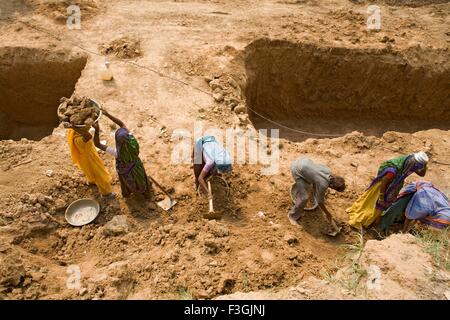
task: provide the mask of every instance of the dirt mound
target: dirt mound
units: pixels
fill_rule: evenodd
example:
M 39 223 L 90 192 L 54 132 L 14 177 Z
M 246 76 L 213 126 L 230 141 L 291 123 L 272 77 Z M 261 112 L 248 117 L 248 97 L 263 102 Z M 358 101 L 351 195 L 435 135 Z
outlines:
M 13 19 L 15 17 L 26 14 L 32 11 L 32 7 L 28 2 L 27 0 L 17 0 L 13 1 L 2 1 L 1 6 L 0 22 L 7 20 Z
M 0 120 L 2 124 L 0 128 L 0 139 L 12 139 L 17 140 L 23 138 L 38 140 L 52 132 L 53 128 L 58 125 L 58 118 L 56 112 L 61 97 L 72 95 L 76 84 L 87 61 L 86 56 L 62 50 L 53 51 L 42 49 L 19 47 L 1 47 L 0 52 L 0 60 L 4 63 L 0 64 L 0 87 L 8 89 L 0 91 Z
M 229 295 L 221 296 L 217 298 L 221 300 L 238 299 L 351 299 L 444 299 L 450 282 L 450 272 L 434 268 L 431 256 L 425 252 L 415 237 L 409 234 L 397 234 L 381 241 L 369 240 L 364 247 L 359 262 L 355 262 L 337 272 L 336 276 L 323 280 L 312 277 L 306 279 L 294 287 L 278 291 L 264 291 L 245 293 L 240 292 Z
M 90 19 L 100 13 L 102 9 L 102 5 L 101 1 L 97 0 L 79 0 L 75 1 L 67 0 L 28 0 L 28 2 L 36 8 L 35 11 L 36 13 L 41 14 L 50 18 L 61 24 L 65 24 L 67 20 L 74 12 L 68 12 L 68 8 L 72 5 L 77 5 L 80 9 L 81 17 L 81 21 Z
M 368 285 L 367 297 L 373 299 L 444 299 L 444 293 L 450 283 L 450 273 L 443 270 L 434 269 L 432 257 L 424 251 L 414 236 L 409 234 L 397 234 L 391 236 L 385 240 L 379 241 L 372 240 L 367 242 L 363 251 L 361 258 L 361 265 L 368 273 L 368 277 L 363 279 Z
M 338 132 L 375 128 L 381 129 L 405 127 L 405 121 L 414 122 L 423 128 L 438 127 L 448 127 L 450 118 L 449 99 L 446 85 L 450 80 L 450 72 L 449 55 L 443 51 L 427 52 L 416 49 L 401 53 L 378 50 L 368 50 L 333 47 L 319 47 L 311 44 L 259 39 L 246 48 L 245 68 L 248 78 L 246 92 L 247 105 L 252 109 L 249 113 L 253 121 L 265 118 L 278 122 L 297 122 L 297 127 L 313 132 Z M 440 65 L 433 64 L 429 59 L 432 55 Z
M 102 54 L 109 55 L 113 55 L 119 58 L 124 59 L 130 59 L 142 56 L 142 53 L 140 40 L 125 36 L 103 45 L 98 49 Z

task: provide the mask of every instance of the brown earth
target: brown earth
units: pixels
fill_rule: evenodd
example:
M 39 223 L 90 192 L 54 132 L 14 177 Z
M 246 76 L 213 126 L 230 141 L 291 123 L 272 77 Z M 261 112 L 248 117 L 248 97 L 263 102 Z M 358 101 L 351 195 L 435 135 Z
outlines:
M 448 193 L 450 182 L 448 171 L 450 134 L 448 123 L 449 98 L 444 86 L 449 80 L 447 24 L 449 4 L 429 5 L 416 8 L 383 6 L 383 23 L 381 32 L 366 31 L 367 4 L 355 4 L 347 0 L 290 2 L 264 0 L 257 7 L 250 1 L 203 1 L 181 2 L 159 1 L 82 1 L 82 30 L 70 30 L 53 19 L 64 12 L 65 1 L 12 1 L 7 19 L 0 20 L 1 56 L 24 62 L 8 77 L 0 76 L 1 109 L 20 116 L 20 121 L 1 121 L 8 124 L 19 122 L 2 137 L 15 139 L 0 141 L 0 276 L 0 297 L 4 299 L 38 299 L 213 298 L 224 294 L 270 289 L 281 290 L 295 286 L 310 277 L 320 279 L 347 250 L 341 245 L 358 242 L 357 233 L 348 227 L 345 210 L 369 184 L 380 162 L 397 155 L 423 150 L 429 152 L 432 161 L 426 178 Z M 164 196 L 156 189 L 151 204 L 140 198 L 101 200 L 96 188 L 87 186 L 81 172 L 71 164 L 64 128 L 56 127 L 58 100 L 73 93 L 82 96 L 92 97 L 124 121 L 137 137 L 146 171 L 170 190 L 179 203 L 168 213 L 154 204 Z M 221 216 L 216 220 L 203 217 L 209 208 L 206 199 L 197 196 L 193 186 L 192 169 L 189 164 L 171 163 L 172 150 L 178 146 L 177 129 L 193 130 L 195 121 L 203 121 L 203 128 L 280 128 L 280 171 L 271 177 L 262 174 L 263 165 L 237 164 L 229 180 L 230 197 L 218 197 L 224 191 L 216 184 L 215 205 Z M 348 188 L 342 195 L 330 190 L 326 202 L 345 231 L 335 239 L 322 234 L 328 225 L 318 210 L 310 212 L 296 228 L 285 217 L 291 205 L 289 164 L 302 154 L 330 166 L 335 173 L 346 177 Z M 108 83 L 98 80 L 99 69 L 105 61 L 98 48 L 124 36 L 139 38 L 141 55 L 130 60 L 109 56 L 114 80 Z M 80 228 L 70 227 L 64 219 L 64 210 L 70 202 L 81 197 L 93 197 L 101 203 L 101 213 L 94 223 Z M 400 297 L 444 298 L 438 294 L 408 284 Z M 100 121 L 101 138 L 112 144 L 115 127 L 103 117 Z M 81 270 L 81 288 L 70 289 L 67 284 L 72 264 Z M 114 178 L 114 191 L 121 194 L 113 159 L 101 154 Z M 322 298 L 333 298 L 336 288 L 325 283 Z M 0 68 L 10 70 L 14 65 L 1 58 Z M 426 259 L 410 244 L 414 259 Z M 45 125 L 45 130 L 36 132 L 33 124 Z M 389 263 L 394 283 L 399 276 Z M 381 265 L 391 257 L 376 256 Z M 368 232 L 365 239 L 373 239 L 376 235 Z M 373 78 L 373 87 L 365 80 Z M 317 136 L 321 133 L 337 136 Z
M 24 0 L 29 6 L 35 8 L 34 12 L 41 15 L 51 19 L 56 22 L 61 24 L 65 24 L 68 17 L 74 12 L 68 12 L 68 7 L 72 5 L 76 5 L 80 8 L 83 20 L 86 19 L 90 19 L 100 13 L 103 7 L 100 1 L 92 0 L 79 0 L 75 1 L 69 0 Z
M 119 58 L 127 59 L 139 57 L 141 55 L 140 42 L 138 39 L 133 39 L 129 37 L 121 37 L 101 46 L 99 50 L 102 54 L 107 55 L 113 55 Z
M 439 271 L 435 273 L 431 256 L 426 253 L 415 237 L 409 234 L 393 235 L 382 241 L 370 240 L 366 243 L 359 259 L 358 265 L 339 270 L 335 277 L 327 279 L 318 279 L 311 276 L 293 287 L 276 291 L 264 291 L 245 293 L 239 292 L 217 297 L 218 300 L 232 300 L 236 299 L 251 300 L 297 300 L 337 299 L 341 300 L 356 299 L 370 299 L 377 300 L 381 299 L 408 300 L 434 299 L 438 300 L 445 299 L 449 292 L 450 273 L 446 271 Z
M 378 3 L 395 6 L 403 6 L 418 7 L 433 4 L 440 4 L 449 3 L 450 1 L 448 0 L 378 0 L 374 1 L 360 0 L 349 0 L 352 2 L 358 4 L 364 3 L 369 4 Z

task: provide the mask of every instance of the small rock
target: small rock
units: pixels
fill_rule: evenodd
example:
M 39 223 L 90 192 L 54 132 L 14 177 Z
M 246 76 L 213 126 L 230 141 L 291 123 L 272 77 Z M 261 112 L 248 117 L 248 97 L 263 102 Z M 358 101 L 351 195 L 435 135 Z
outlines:
M 230 98 L 227 102 L 227 104 L 233 111 L 234 109 L 234 108 L 239 104 L 231 99 Z
M 257 214 L 259 218 L 263 219 L 264 217 L 265 219 L 265 213 L 261 211 L 260 210 Z
M 224 99 L 224 98 L 223 94 L 222 94 L 218 92 L 214 93 L 213 96 L 214 100 L 218 102 L 222 102 Z
M 450 290 L 445 292 L 444 291 L 444 296 L 445 296 L 447 300 L 450 300 Z
M 285 241 L 290 245 L 293 245 L 298 243 L 298 240 L 293 234 L 289 233 L 285 235 L 283 239 Z
M 249 123 L 248 119 L 248 115 L 246 114 L 242 115 L 241 113 L 239 116 L 238 114 L 238 118 L 239 120 L 241 125 L 245 125 Z
M 37 201 L 40 205 L 44 206 L 46 205 L 48 200 L 47 199 L 43 194 L 38 194 L 37 197 Z
M 19 285 L 25 277 L 26 275 L 25 267 L 23 265 L 21 259 L 12 255 L 8 255 L 2 259 L 2 263 L 0 265 L 0 285 L 3 287 L 11 287 L 13 288 L 19 286 Z
M 214 78 L 211 76 L 208 75 L 204 77 L 204 80 L 208 83 L 210 83 Z
M 351 166 L 352 166 L 356 168 L 358 167 L 358 163 L 354 162 L 351 162 Z
M 87 288 L 82 288 L 81 290 L 80 288 L 79 294 L 80 296 L 84 295 L 88 292 Z
M 223 88 L 218 79 L 215 79 L 209 82 L 209 86 L 210 86 L 212 90 L 214 90 L 218 88 L 220 89 L 224 89 Z
M 208 264 L 208 265 L 212 267 L 217 267 L 218 264 L 217 261 L 213 261 Z
M 33 204 L 31 205 L 36 205 L 34 204 L 38 203 L 38 199 L 36 195 L 34 194 L 30 194 L 29 196 L 28 203 Z
M 246 107 L 243 105 L 239 105 L 235 107 L 233 111 L 237 114 L 247 113 L 246 112 Z
M 209 254 L 214 254 L 212 255 L 219 253 L 220 249 L 220 246 L 215 242 L 210 240 L 206 240 L 204 243 L 205 247 L 205 252 Z
M 67 205 L 66 201 L 65 201 L 62 199 L 57 199 L 55 202 L 55 209 L 58 211 L 66 210 L 65 209 Z
M 228 82 L 230 85 L 231 86 L 235 88 L 239 87 L 238 86 L 237 82 L 232 78 L 231 77 L 228 81 Z
M 47 178 L 48 177 L 52 177 L 54 174 L 53 170 L 47 170 L 46 173 Z
M 104 226 L 103 233 L 106 236 L 115 236 L 124 234 L 128 232 L 129 226 L 128 228 L 127 217 L 124 215 L 117 215 L 110 221 Z
M 397 139 L 397 137 L 395 133 L 393 132 L 387 131 L 389 132 L 385 132 L 382 137 L 386 142 L 391 143 L 395 142 Z

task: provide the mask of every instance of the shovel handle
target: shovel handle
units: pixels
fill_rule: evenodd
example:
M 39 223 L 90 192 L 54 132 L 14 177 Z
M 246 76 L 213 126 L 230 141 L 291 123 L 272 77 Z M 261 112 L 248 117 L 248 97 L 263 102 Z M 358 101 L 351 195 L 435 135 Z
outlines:
M 211 198 L 209 200 L 209 212 L 212 213 L 214 212 L 213 203 L 212 194 L 212 190 L 210 181 L 206 182 L 208 183 L 208 187 L 209 193 L 211 196 Z
M 171 201 L 173 200 L 172 198 L 164 188 L 156 181 L 150 176 L 148 176 L 151 181 L 158 186 L 159 190 L 160 188 L 161 190 L 164 194 L 168 196 Z

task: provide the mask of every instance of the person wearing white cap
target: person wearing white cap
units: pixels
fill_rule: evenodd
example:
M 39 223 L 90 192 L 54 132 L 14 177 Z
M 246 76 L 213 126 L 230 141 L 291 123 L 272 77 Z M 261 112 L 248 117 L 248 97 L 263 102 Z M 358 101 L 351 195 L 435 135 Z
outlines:
M 397 198 L 406 178 L 413 173 L 415 173 L 422 177 L 425 176 L 429 159 L 425 152 L 421 151 L 416 153 L 405 156 L 401 156 L 384 162 L 380 166 L 376 177 L 365 192 L 351 207 L 346 210 L 349 215 L 349 224 L 355 228 L 368 227 L 380 218 L 383 211 L 387 209 Z
M 419 163 L 425 164 L 428 163 L 429 159 L 426 153 L 422 151 L 419 152 L 414 154 L 414 156 L 415 160 Z

